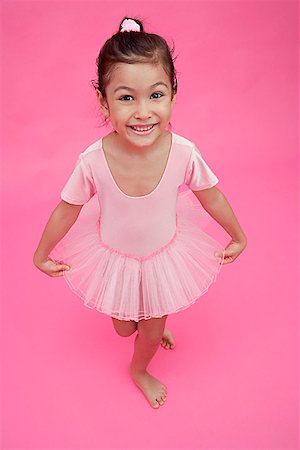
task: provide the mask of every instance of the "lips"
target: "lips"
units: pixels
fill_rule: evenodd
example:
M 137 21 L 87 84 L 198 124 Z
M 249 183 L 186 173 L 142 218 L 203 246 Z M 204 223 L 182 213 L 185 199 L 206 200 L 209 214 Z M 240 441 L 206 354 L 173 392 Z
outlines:
M 141 132 L 151 131 L 150 130 L 157 124 L 149 124 L 147 125 L 133 125 L 129 127 L 133 129 L 136 131 Z
M 131 133 L 135 134 L 137 136 L 147 136 L 151 134 L 157 124 L 150 124 L 148 125 L 137 125 L 129 126 L 130 130 L 131 128 Z

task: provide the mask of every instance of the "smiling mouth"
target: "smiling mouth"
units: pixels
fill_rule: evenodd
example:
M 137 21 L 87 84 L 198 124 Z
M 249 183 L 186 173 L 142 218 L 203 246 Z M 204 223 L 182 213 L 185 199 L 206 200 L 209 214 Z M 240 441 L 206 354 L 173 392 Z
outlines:
M 131 126 L 129 127 L 136 131 L 140 132 L 144 132 L 149 131 L 157 124 L 150 124 L 152 125 L 136 126 Z

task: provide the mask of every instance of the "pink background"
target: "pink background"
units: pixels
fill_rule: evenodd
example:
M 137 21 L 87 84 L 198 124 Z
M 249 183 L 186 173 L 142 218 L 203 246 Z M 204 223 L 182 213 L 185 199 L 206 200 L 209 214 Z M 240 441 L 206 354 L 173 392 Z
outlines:
M 2 449 L 92 450 L 97 449 L 185 449 L 298 449 L 297 334 L 298 330 L 297 279 L 298 275 L 297 156 L 297 3 L 264 1 L 248 2 L 116 2 L 2 1 L 2 116 L 2 187 L 2 393 Z M 159 410 L 153 410 L 129 378 L 128 365 L 132 355 L 134 336 L 123 338 L 115 334 L 109 317 L 83 306 L 81 299 L 71 292 L 62 278 L 49 278 L 33 266 L 32 257 L 50 213 L 59 201 L 59 194 L 81 151 L 108 131 L 99 127 L 100 119 L 95 93 L 88 82 L 96 77 L 95 61 L 100 47 L 116 30 L 123 15 L 135 15 L 145 20 L 146 31 L 162 34 L 171 45 L 174 38 L 179 90 L 172 120 L 173 131 L 197 143 L 206 160 L 220 179 L 219 187 L 228 198 L 249 239 L 248 248 L 234 264 L 224 266 L 216 284 L 188 310 L 169 316 L 167 324 L 175 334 L 177 348 L 173 351 L 159 349 L 148 370 L 168 385 L 168 400 Z M 225 245 L 230 237 L 214 222 L 213 232 Z

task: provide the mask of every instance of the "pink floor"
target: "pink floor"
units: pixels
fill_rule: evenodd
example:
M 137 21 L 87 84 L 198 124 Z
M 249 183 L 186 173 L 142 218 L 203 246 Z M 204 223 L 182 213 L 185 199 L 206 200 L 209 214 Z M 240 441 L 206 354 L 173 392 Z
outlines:
M 160 347 L 148 369 L 168 386 L 168 400 L 159 410 L 153 410 L 129 377 L 128 366 L 132 355 L 134 336 L 124 339 L 115 333 L 109 317 L 83 306 L 82 301 L 71 292 L 62 278 L 49 278 L 33 266 L 32 256 L 49 215 L 59 200 L 59 193 L 79 153 L 99 136 L 97 108 L 86 81 L 94 76 L 94 57 L 101 42 L 115 27 L 108 27 L 99 40 L 89 31 L 96 27 L 95 8 L 103 3 L 92 2 L 82 13 L 82 2 L 8 2 L 4 2 L 4 68 L 3 113 L 5 118 L 3 156 L 2 277 L 2 437 L 1 450 L 299 450 L 298 385 L 298 252 L 299 248 L 297 126 L 296 27 L 296 4 L 292 2 L 234 2 L 184 3 L 161 2 L 160 21 L 183 17 L 195 27 L 199 16 L 210 32 L 202 36 L 203 41 L 215 56 L 207 62 L 197 94 L 188 90 L 190 77 L 185 73 L 191 56 L 184 56 L 186 45 L 180 29 L 169 25 L 166 34 L 173 36 L 181 55 L 178 59 L 182 88 L 188 95 L 179 97 L 172 122 L 174 131 L 196 141 L 221 181 L 219 186 L 231 203 L 248 237 L 248 248 L 235 262 L 223 267 L 216 284 L 188 310 L 169 316 L 167 323 L 175 335 L 177 347 L 171 352 Z M 73 30 L 84 25 L 90 66 L 84 73 L 73 48 L 68 60 L 55 57 L 49 20 L 70 30 L 61 44 L 67 49 L 72 37 L 78 46 L 81 40 Z M 150 24 L 155 24 L 159 8 L 155 3 L 136 9 Z M 109 20 L 115 24 L 127 13 L 133 15 L 133 2 L 127 9 L 118 3 Z M 187 111 L 194 95 L 199 96 L 199 120 L 187 120 Z M 224 48 L 223 57 L 231 55 L 230 65 L 235 64 L 235 72 L 230 72 L 217 55 L 221 40 Z M 210 229 L 225 245 L 229 238 L 216 223 Z M 215 38 L 214 19 L 224 35 Z M 56 61 L 63 66 L 61 73 L 56 68 Z M 77 56 L 87 58 L 82 50 Z M 77 95 L 75 88 L 83 85 Z

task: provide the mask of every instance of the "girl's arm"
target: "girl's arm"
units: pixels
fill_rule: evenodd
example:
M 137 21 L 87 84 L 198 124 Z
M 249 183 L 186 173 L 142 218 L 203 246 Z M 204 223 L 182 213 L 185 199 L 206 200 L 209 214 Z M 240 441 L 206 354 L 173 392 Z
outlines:
M 62 200 L 53 211 L 46 225 L 39 243 L 33 257 L 33 262 L 38 269 L 50 276 L 60 276 L 63 274 L 63 270 L 67 270 L 70 268 L 63 263 L 57 264 L 48 257 L 49 254 L 56 245 L 64 236 L 75 222 L 83 205 L 78 205 L 70 204 Z
M 224 265 L 225 264 L 233 262 L 245 248 L 247 244 L 247 238 L 240 225 L 229 203 L 222 192 L 215 186 L 211 188 L 193 192 L 200 202 L 205 210 L 220 224 L 231 237 L 232 239 L 225 249 Z

